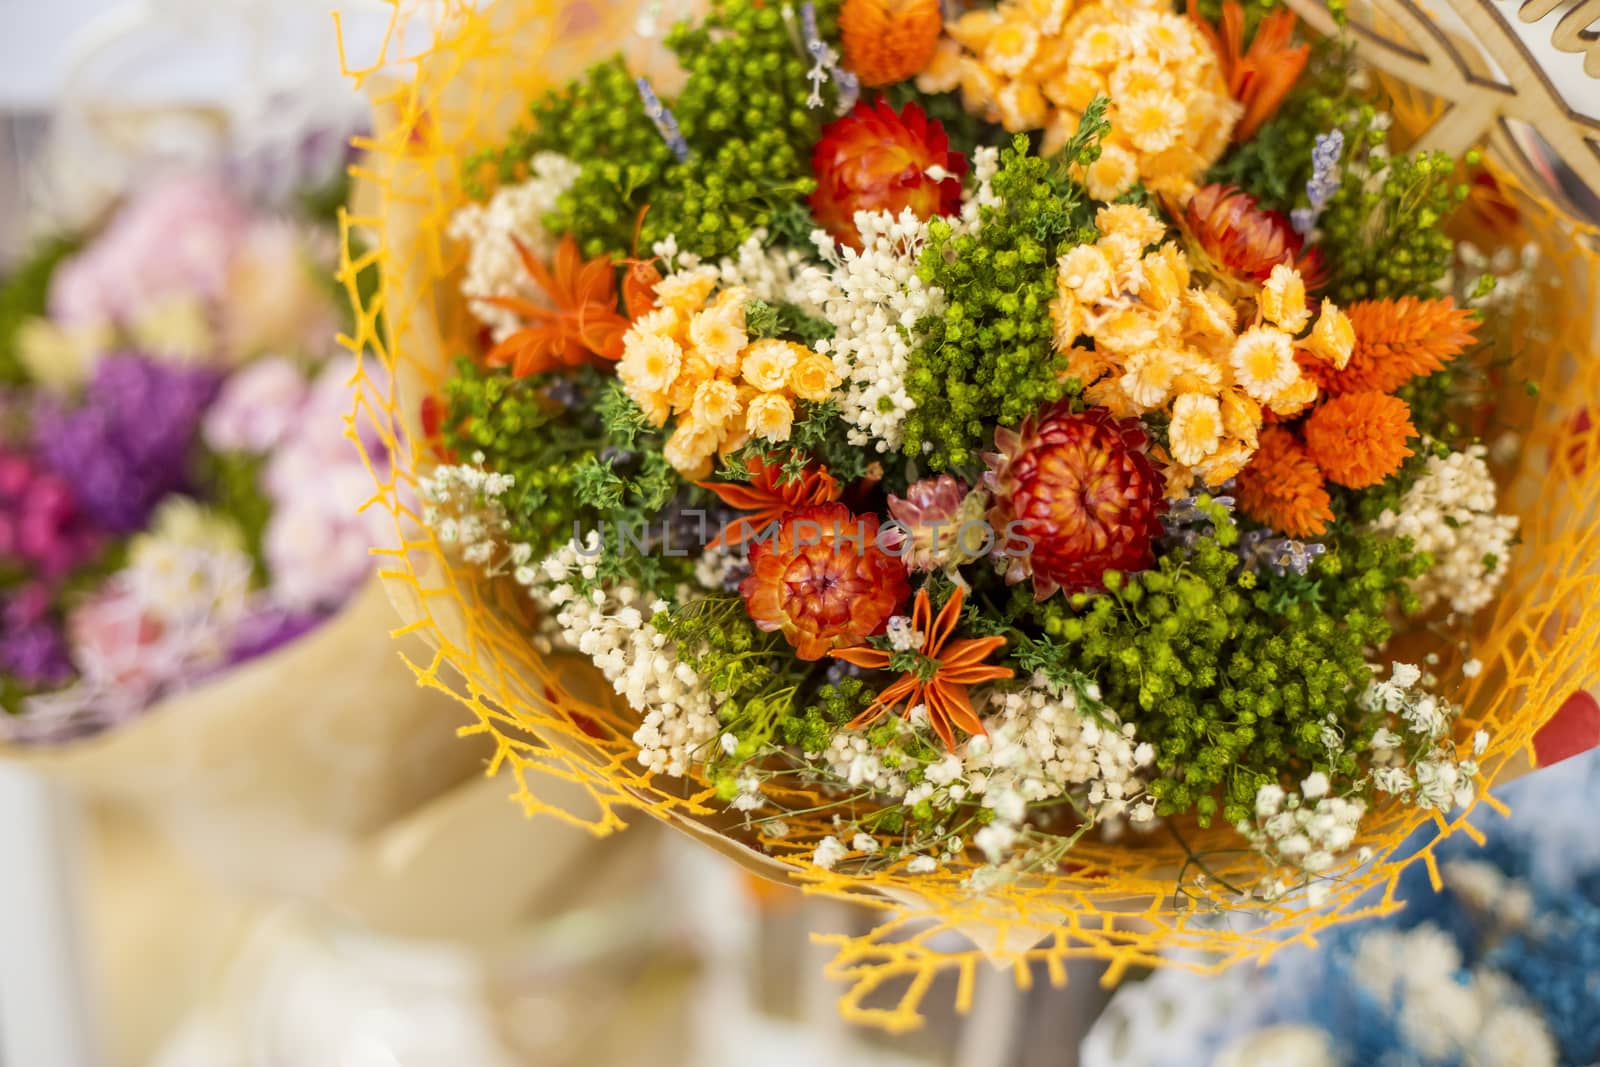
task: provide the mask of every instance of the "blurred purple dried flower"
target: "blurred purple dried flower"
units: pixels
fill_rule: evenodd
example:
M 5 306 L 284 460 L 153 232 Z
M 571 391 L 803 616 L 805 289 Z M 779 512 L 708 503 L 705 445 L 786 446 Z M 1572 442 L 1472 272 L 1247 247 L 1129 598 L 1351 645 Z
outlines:
M 228 654 L 227 665 L 234 666 L 275 651 L 289 644 L 318 627 L 326 620 L 327 616 L 321 613 L 289 613 L 278 611 L 270 611 L 253 616 L 242 623 Z
M 292 431 L 304 408 L 310 388 L 303 371 L 291 360 L 276 355 L 251 362 L 228 378 L 206 415 L 203 426 L 203 438 L 213 450 L 261 454 L 271 450 Z
M 9 592 L 0 603 L 0 668 L 29 688 L 48 688 L 63 685 L 72 680 L 74 673 L 64 635 L 57 621 L 51 614 L 51 596 L 43 584 L 33 583 Z
M 139 355 L 125 354 L 102 359 L 81 403 L 73 409 L 54 403 L 42 404 L 34 419 L 34 445 L 45 466 L 68 482 L 82 511 L 113 533 L 132 533 L 142 528 L 160 498 L 187 485 L 191 453 L 201 421 L 220 384 L 220 375 L 212 370 L 160 362 Z

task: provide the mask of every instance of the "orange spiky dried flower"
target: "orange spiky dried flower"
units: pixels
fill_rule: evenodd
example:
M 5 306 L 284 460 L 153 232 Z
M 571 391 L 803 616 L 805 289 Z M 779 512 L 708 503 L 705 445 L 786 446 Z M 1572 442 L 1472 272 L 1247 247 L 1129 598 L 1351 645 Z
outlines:
M 1238 475 L 1234 494 L 1240 510 L 1250 518 L 1291 537 L 1303 538 L 1321 535 L 1333 519 L 1330 497 L 1326 489 L 1323 473 L 1291 432 L 1281 427 L 1269 427 L 1261 432 L 1257 451 L 1249 464 Z
M 487 296 L 476 299 L 523 317 L 529 323 L 494 346 L 484 359 L 490 367 L 511 366 L 513 375 L 519 378 L 563 367 L 575 367 L 587 362 L 617 361 L 623 354 L 623 338 L 630 321 L 618 311 L 615 262 L 606 255 L 585 262 L 572 235 L 563 237 L 549 266 L 541 262 L 519 238 L 511 238 L 523 266 L 554 307 L 546 307 L 516 296 Z
M 987 733 L 973 708 L 968 690 L 970 685 L 1014 677 L 1012 669 L 984 663 L 989 655 L 1006 644 L 1006 638 L 1000 636 L 952 641 L 965 594 L 958 585 L 935 618 L 926 587 L 917 592 L 911 618 L 912 631 L 923 635 L 922 645 L 916 650 L 917 666 L 880 692 L 872 704 L 847 725 L 855 729 L 871 724 L 888 711 L 904 703 L 903 717 L 908 717 L 917 705 L 925 707 L 930 724 L 949 750 L 955 750 L 954 727 L 971 736 Z M 867 669 L 888 669 L 894 656 L 882 649 L 864 647 L 835 650 L 829 655 Z
M 713 493 L 728 506 L 751 513 L 730 523 L 705 547 L 709 550 L 725 546 L 734 547 L 755 536 L 790 513 L 811 505 L 831 503 L 839 500 L 842 492 L 837 482 L 824 467 L 809 467 L 797 478 L 785 480 L 782 464 L 771 457 L 750 457 L 747 467 L 752 477 L 748 483 L 727 483 L 697 482 L 698 486 Z
M 1243 6 L 1234 0 L 1227 0 L 1222 6 L 1220 26 L 1213 26 L 1204 19 L 1193 4 L 1189 9 L 1190 16 L 1216 52 L 1230 95 L 1243 106 L 1244 110 L 1231 135 L 1237 144 L 1249 140 L 1276 111 L 1305 68 L 1310 52 L 1309 44 L 1291 45 L 1297 17 L 1291 10 L 1279 10 L 1262 19 L 1248 48 L 1244 47 L 1245 18 Z
M 1352 489 L 1368 488 L 1379 483 L 1399 470 L 1405 459 L 1413 454 L 1405 441 L 1418 435 L 1406 402 L 1398 397 L 1376 392 L 1359 392 L 1333 397 L 1318 406 L 1305 422 L 1304 435 L 1307 453 L 1331 482 Z
M 1452 298 L 1420 299 L 1408 296 L 1397 299 L 1360 301 L 1345 309 L 1357 338 L 1350 360 L 1341 371 L 1322 361 L 1301 360 L 1302 369 L 1329 395 L 1357 392 L 1391 393 L 1415 378 L 1433 374 L 1459 355 L 1473 342 L 1477 321 L 1473 311 L 1456 308 Z
M 857 75 L 863 86 L 878 87 L 906 80 L 922 72 L 932 60 L 943 29 L 943 21 L 940 0 L 845 0 L 838 17 L 846 67 Z

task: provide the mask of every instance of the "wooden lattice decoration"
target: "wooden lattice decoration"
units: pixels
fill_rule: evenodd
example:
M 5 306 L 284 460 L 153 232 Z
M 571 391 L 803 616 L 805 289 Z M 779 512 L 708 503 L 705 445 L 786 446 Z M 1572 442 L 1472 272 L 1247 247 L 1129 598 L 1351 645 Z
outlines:
M 1456 154 L 1482 144 L 1529 189 L 1544 193 L 1570 209 L 1575 206 L 1530 141 L 1534 130 L 1591 192 L 1600 197 L 1600 0 L 1452 0 L 1441 10 L 1427 10 L 1415 0 L 1359 0 L 1349 5 L 1348 29 L 1362 62 L 1429 99 L 1431 123 L 1422 134 L 1422 145 Z M 1286 1 L 1316 31 L 1331 35 L 1339 29 L 1325 7 L 1316 0 Z
M 447 374 L 448 357 L 467 348 L 477 328 L 456 292 L 466 252 L 444 237 L 449 216 L 464 201 L 459 163 L 472 150 L 502 138 L 533 93 L 617 47 L 635 25 L 631 4 L 506 0 L 483 9 L 457 8 L 432 47 L 397 61 L 394 52 L 351 74 L 374 98 L 378 124 L 357 177 L 373 194 L 347 215 L 345 226 L 379 238 L 371 250 L 345 262 L 341 277 L 356 307 L 350 349 L 393 370 L 381 399 L 362 389 L 359 415 L 384 427 L 385 444 L 400 461 L 378 482 L 370 505 L 393 513 L 401 547 L 386 553 L 382 565 L 407 633 L 424 636 L 437 653 L 414 665 L 420 684 L 448 691 L 470 708 L 475 722 L 462 732 L 490 736 L 496 748 L 490 772 L 506 774 L 523 808 L 607 835 L 641 814 L 667 822 L 762 875 L 881 910 L 884 922 L 865 937 L 824 937 L 837 951 L 830 972 L 850 985 L 841 1002 L 846 1016 L 896 1030 L 916 1026 L 935 977 L 954 974 L 958 1009 L 970 1002 L 977 968 L 986 962 L 1013 967 L 1020 982 L 1039 970 L 1059 984 L 1070 958 L 1104 959 L 1113 982 L 1131 967 L 1163 965 L 1165 949 L 1193 949 L 1188 965 L 1214 969 L 1267 958 L 1289 943 L 1311 943 L 1329 925 L 1395 908 L 1396 879 L 1413 861 L 1433 869 L 1436 840 L 1467 828 L 1463 812 L 1449 819 L 1393 804 L 1372 812 L 1361 843 L 1374 849 L 1370 864 L 1348 863 L 1323 908 L 1292 901 L 1266 907 L 1254 923 L 1217 921 L 1213 911 L 1230 903 L 1220 883 L 1253 884 L 1262 872 L 1227 829 L 1201 830 L 1189 823 L 1113 844 L 1085 839 L 1073 853 L 1074 868 L 975 891 L 967 882 L 977 862 L 919 876 L 897 870 L 865 878 L 814 867 L 811 853 L 833 826 L 820 816 L 791 817 L 783 840 L 762 839 L 721 813 L 705 783 L 650 777 L 634 760 L 636 717 L 583 662 L 534 652 L 525 603 L 444 553 L 416 514 L 418 401 Z M 1600 264 L 1586 231 L 1514 177 L 1521 165 L 1500 137 L 1489 140 L 1525 233 L 1546 256 L 1527 319 L 1510 325 L 1534 343 L 1524 373 L 1541 387 L 1538 397 L 1510 397 L 1504 414 L 1531 429 L 1509 501 L 1521 517 L 1523 535 L 1506 596 L 1482 618 L 1472 648 L 1486 668 L 1455 696 L 1466 704 L 1463 738 L 1481 726 L 1494 737 L 1482 762 L 1487 781 L 1528 765 L 1535 731 L 1574 689 L 1600 681 L 1594 607 L 1600 600 L 1600 421 L 1578 418 L 1600 403 L 1600 347 L 1593 324 L 1600 297 Z M 1446 98 L 1440 38 L 1426 56 L 1363 39 L 1361 50 L 1394 74 L 1437 73 L 1429 88 Z M 1524 114 L 1550 133 L 1548 97 L 1530 97 L 1519 112 L 1502 103 L 1494 114 Z M 375 263 L 383 272 L 382 292 L 368 301 L 358 297 L 357 274 Z M 1435 842 L 1402 856 L 1399 845 L 1422 824 L 1436 831 Z M 1448 123 L 1451 138 L 1467 144 L 1477 131 L 1461 118 Z M 645 67 L 662 60 L 646 41 L 630 59 Z M 580 790 L 584 805 L 547 800 L 556 782 L 565 798 Z

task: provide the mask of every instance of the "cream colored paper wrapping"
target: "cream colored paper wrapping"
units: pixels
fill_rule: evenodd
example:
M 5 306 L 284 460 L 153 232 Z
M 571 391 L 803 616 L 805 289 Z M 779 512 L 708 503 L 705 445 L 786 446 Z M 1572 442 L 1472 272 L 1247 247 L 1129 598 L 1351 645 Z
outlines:
M 56 746 L 11 746 L 3 752 L 84 796 L 137 809 L 172 834 L 199 865 L 241 887 L 297 896 L 319 897 L 358 861 L 365 839 L 481 769 L 486 750 L 453 736 L 464 717 L 440 693 L 419 689 L 388 632 L 394 617 L 380 582 L 372 578 L 325 624 L 280 649 L 241 664 L 200 686 L 164 699 L 131 722 L 90 737 Z

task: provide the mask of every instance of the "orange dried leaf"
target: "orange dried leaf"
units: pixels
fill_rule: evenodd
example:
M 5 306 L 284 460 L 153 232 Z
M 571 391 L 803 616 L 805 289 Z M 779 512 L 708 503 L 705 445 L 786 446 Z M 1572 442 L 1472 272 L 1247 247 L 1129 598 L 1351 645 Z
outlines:
M 526 325 L 494 346 L 484 358 L 488 366 L 510 366 L 515 377 L 524 377 L 563 367 L 574 367 L 587 362 L 617 361 L 623 354 L 623 338 L 630 321 L 617 311 L 615 263 L 606 255 L 584 262 L 574 237 L 568 235 L 560 242 L 551 265 L 544 264 L 518 237 L 511 238 L 522 266 L 553 306 L 547 308 L 517 296 L 491 295 L 478 298 L 483 302 L 512 312 L 527 321 Z

